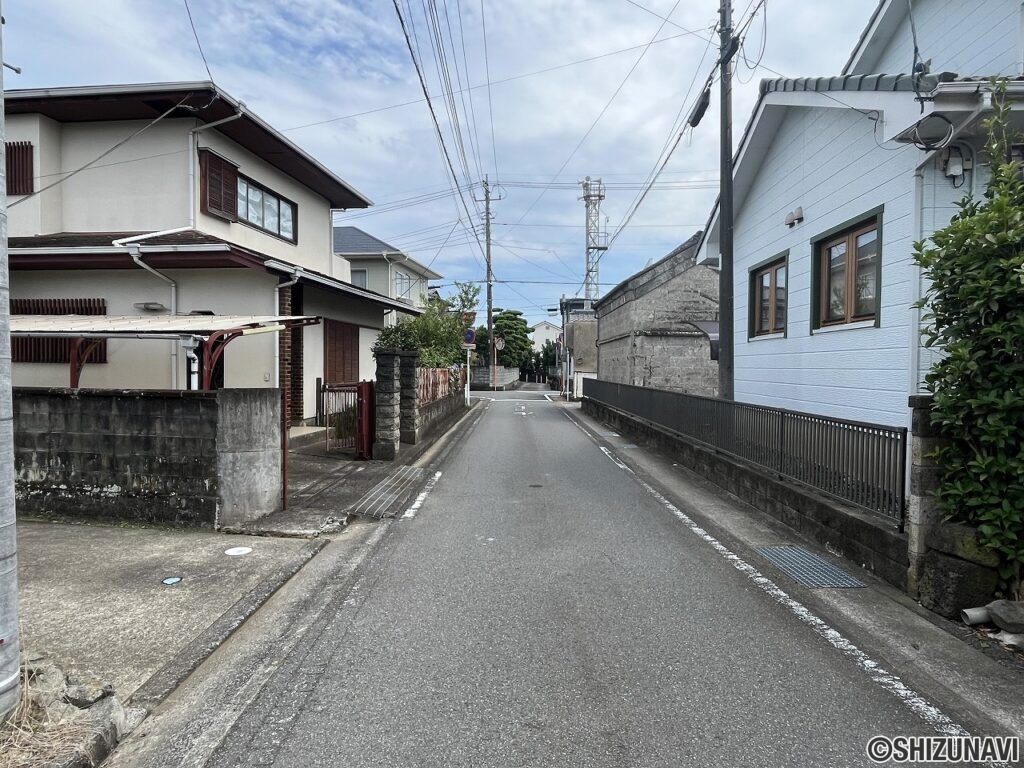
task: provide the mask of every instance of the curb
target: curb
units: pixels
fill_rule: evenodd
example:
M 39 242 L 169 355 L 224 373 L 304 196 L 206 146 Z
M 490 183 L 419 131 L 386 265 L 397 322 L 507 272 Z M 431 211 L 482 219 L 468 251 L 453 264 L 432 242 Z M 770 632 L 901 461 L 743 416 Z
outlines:
M 241 598 L 202 633 L 183 648 L 129 697 L 128 702 L 131 706 L 144 708 L 148 714 L 169 695 L 281 587 L 329 543 L 324 539 L 315 539 L 307 545 L 289 562 Z

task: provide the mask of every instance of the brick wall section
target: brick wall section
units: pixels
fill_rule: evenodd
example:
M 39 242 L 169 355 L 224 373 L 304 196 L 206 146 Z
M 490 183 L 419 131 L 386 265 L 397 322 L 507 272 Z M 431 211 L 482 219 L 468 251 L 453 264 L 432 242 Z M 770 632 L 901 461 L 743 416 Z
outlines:
M 632 435 L 750 505 L 901 589 L 906 589 L 908 568 L 907 539 L 892 523 L 819 495 L 801 485 L 779 479 L 742 460 L 730 457 L 645 421 L 585 398 L 582 405 L 584 412 L 609 424 L 618 431 Z
M 161 391 L 126 391 L 16 388 L 14 392 L 16 493 L 19 514 L 68 516 L 211 527 L 272 512 L 280 504 L 281 476 L 278 390 Z
M 442 433 L 456 420 L 463 415 L 468 408 L 465 404 L 465 393 L 460 390 L 446 397 L 428 404 L 420 409 L 420 440 L 429 440 Z
M 696 240 L 684 245 L 665 258 L 620 284 L 594 306 L 598 321 L 598 379 L 708 396 L 717 395 L 717 362 L 710 359 L 710 342 L 687 321 L 716 321 L 718 317 L 718 274 L 710 268 L 694 264 L 693 249 Z
M 284 411 L 283 417 L 286 424 L 293 424 L 293 400 L 291 395 L 293 378 L 292 365 L 292 351 L 293 347 L 292 334 L 287 331 L 277 334 L 279 349 L 279 380 L 278 385 L 281 391 Z M 279 301 L 278 305 L 279 315 L 288 316 L 292 314 L 292 294 L 290 288 L 278 289 Z

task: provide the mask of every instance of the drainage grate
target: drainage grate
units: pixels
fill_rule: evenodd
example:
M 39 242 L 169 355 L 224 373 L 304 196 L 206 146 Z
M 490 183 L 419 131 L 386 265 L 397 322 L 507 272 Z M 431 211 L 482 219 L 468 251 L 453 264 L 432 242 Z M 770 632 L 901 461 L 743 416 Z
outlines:
M 800 584 L 812 588 L 863 588 L 864 584 L 837 567 L 799 546 L 786 545 L 780 546 L 758 548 L 759 553 Z
M 351 508 L 350 513 L 378 518 L 393 517 L 397 511 L 393 507 L 407 495 L 411 487 L 423 474 L 423 468 L 407 466 L 400 469 L 384 480 L 376 485 Z

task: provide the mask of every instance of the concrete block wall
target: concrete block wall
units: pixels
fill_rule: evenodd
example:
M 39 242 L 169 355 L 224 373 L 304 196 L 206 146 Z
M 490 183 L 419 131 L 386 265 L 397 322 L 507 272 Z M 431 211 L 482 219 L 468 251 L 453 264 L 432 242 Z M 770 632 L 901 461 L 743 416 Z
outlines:
M 282 485 L 279 390 L 221 390 L 213 392 L 80 390 L 16 388 L 14 392 L 16 497 L 19 514 L 56 515 L 210 527 L 237 523 L 271 512 L 280 505 Z
M 639 418 L 588 399 L 583 400 L 583 411 L 670 456 L 680 464 L 752 506 L 902 590 L 907 588 L 908 560 L 907 536 L 899 532 L 893 523 L 823 496 L 800 484 L 784 480 L 740 459 L 735 459 Z

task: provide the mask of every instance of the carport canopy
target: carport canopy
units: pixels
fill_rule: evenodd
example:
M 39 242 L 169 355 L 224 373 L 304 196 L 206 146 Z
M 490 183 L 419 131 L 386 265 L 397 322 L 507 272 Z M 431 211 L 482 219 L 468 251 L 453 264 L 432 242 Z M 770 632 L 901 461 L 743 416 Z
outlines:
M 203 348 L 202 389 L 210 389 L 213 369 L 223 354 L 225 346 L 235 338 L 262 333 L 273 333 L 319 323 L 321 319 L 310 316 L 195 315 L 165 316 L 59 315 L 11 315 L 10 320 L 10 335 L 15 338 L 70 338 L 70 388 L 79 389 L 81 372 L 90 353 L 102 340 L 112 338 L 177 340 L 187 349 Z M 195 357 L 189 369 L 195 374 Z

